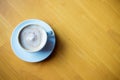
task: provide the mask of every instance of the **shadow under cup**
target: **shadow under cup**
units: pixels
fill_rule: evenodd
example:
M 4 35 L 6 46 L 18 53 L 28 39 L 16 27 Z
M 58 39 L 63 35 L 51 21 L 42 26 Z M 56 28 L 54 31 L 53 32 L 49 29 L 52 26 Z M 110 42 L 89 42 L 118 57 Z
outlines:
M 45 30 L 39 25 L 33 24 L 29 24 L 31 25 L 28 25 L 22 28 L 19 33 L 18 36 L 18 41 L 22 49 L 28 52 L 36 52 L 42 50 L 45 45 L 46 45 L 47 41 L 47 34 Z

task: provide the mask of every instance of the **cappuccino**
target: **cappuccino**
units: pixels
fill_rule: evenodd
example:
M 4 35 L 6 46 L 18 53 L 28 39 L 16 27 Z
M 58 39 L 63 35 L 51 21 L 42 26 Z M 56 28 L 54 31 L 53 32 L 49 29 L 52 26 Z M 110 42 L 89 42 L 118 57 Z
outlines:
M 30 52 L 35 52 L 40 50 L 45 46 L 47 39 L 47 34 L 43 28 L 39 25 L 32 24 L 30 25 L 25 26 L 20 32 L 19 35 L 19 42 L 22 48 Z

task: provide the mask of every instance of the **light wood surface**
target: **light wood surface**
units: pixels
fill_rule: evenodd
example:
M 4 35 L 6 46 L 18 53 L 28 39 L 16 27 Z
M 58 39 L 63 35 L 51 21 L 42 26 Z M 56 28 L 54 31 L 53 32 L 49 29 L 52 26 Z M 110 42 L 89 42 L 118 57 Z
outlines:
M 120 0 L 0 0 L 0 80 L 120 80 Z M 55 32 L 56 33 L 57 41 L 56 47 L 52 55 L 46 60 L 42 62 L 38 63 L 28 63 L 23 61 L 19 59 L 14 55 L 10 45 L 10 42 L 11 34 L 16 25 L 20 23 L 22 21 L 26 19 L 34 19 L 40 19 L 45 21 L 49 24 L 51 25 Z

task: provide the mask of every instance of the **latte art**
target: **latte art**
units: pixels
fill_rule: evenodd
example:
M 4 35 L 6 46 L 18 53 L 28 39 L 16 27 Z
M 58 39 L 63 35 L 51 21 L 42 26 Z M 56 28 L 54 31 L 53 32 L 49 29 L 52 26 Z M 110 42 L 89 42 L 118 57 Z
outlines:
M 45 30 L 44 32 L 44 28 L 43 30 L 39 25 L 29 25 L 27 26 L 21 30 L 19 37 L 19 39 L 21 46 L 27 50 L 33 50 L 31 51 L 41 49 L 45 44 L 47 39 L 45 38 L 47 38 L 46 35 L 47 37 Z

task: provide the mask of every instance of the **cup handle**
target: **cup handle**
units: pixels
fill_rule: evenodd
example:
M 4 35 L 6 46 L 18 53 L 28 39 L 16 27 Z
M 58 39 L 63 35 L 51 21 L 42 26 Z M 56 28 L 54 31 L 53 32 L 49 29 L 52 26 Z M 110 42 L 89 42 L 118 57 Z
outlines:
M 48 34 L 46 35 L 50 36 L 54 36 L 54 32 L 52 31 L 50 31 L 46 33 Z

